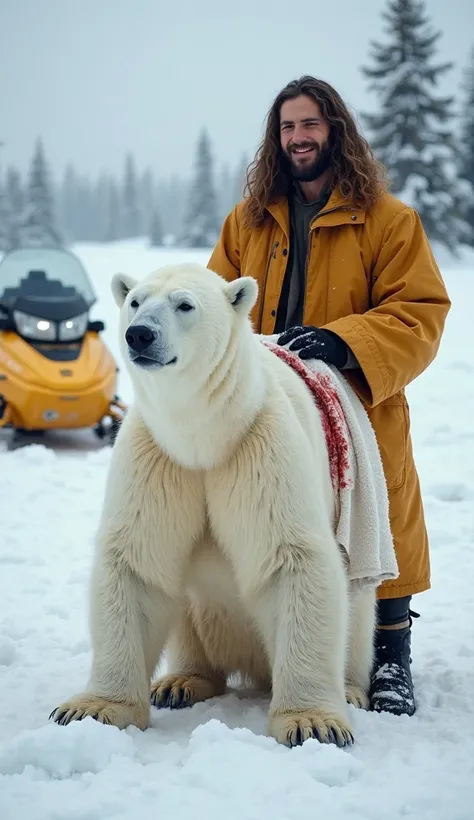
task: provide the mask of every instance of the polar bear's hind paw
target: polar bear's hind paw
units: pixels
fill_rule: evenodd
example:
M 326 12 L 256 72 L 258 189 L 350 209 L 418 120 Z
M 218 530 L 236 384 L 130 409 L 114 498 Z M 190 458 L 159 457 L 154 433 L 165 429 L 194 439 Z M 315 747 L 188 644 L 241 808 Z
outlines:
M 346 684 L 345 690 L 346 702 L 358 709 L 369 710 L 369 699 L 367 693 L 360 687 L 350 684 Z
M 171 674 L 160 678 L 152 684 L 150 698 L 153 705 L 158 708 L 180 709 L 188 707 L 224 693 L 225 683 L 218 680 L 213 680 L 194 675 L 187 675 Z

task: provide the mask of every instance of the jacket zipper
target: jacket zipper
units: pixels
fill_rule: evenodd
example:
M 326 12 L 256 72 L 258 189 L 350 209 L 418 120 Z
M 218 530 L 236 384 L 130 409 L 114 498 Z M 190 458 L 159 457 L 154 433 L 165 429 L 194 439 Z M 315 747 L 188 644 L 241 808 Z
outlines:
M 303 285 L 304 291 L 303 300 L 303 304 L 301 320 L 301 323 L 304 327 L 304 319 L 306 307 L 307 287 L 307 274 L 312 244 L 312 234 L 313 228 L 311 228 L 309 232 L 308 240 L 308 244 L 306 253 L 304 275 L 304 281 Z
M 272 259 L 276 259 L 276 251 L 280 243 L 279 241 L 275 241 L 272 247 L 268 260 L 265 272 L 261 301 L 261 305 L 259 321 L 259 327 L 261 333 L 263 315 L 265 298 L 267 282 L 268 277 L 269 269 Z

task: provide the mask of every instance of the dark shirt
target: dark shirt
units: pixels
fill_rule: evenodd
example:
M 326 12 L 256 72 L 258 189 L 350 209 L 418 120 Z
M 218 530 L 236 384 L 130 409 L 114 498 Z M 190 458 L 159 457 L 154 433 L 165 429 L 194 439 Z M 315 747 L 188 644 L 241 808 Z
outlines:
M 308 249 L 309 227 L 312 220 L 315 216 L 328 202 L 331 192 L 329 188 L 323 188 L 318 198 L 311 202 L 306 202 L 297 184 L 295 184 L 292 193 L 289 198 L 290 230 L 289 256 L 278 311 L 275 332 L 281 332 L 289 327 L 302 324 L 303 318 L 304 297 L 306 282 L 306 262 Z

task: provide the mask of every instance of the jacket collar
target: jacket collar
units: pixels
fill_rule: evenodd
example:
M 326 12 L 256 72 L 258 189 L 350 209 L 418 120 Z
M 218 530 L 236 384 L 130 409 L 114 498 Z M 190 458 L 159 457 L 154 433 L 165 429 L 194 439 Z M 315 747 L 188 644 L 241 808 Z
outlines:
M 343 198 L 338 188 L 333 190 L 327 203 L 324 207 L 316 216 L 311 223 L 311 227 L 332 227 L 345 224 L 363 224 L 365 221 L 366 213 L 365 209 L 358 208 L 349 201 Z M 266 208 L 278 224 L 288 239 L 290 231 L 289 206 L 287 196 L 282 196 L 277 198 L 267 205 Z

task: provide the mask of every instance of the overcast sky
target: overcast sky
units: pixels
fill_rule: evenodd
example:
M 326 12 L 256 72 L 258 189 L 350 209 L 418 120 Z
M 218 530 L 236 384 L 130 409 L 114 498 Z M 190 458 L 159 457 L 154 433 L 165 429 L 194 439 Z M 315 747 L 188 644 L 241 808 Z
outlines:
M 83 172 L 97 173 L 101 169 L 119 171 L 127 148 L 134 152 L 140 169 L 148 165 L 162 176 L 175 171 L 188 173 L 193 163 L 196 137 L 204 124 L 210 130 L 216 162 L 236 164 L 243 150 L 252 154 L 261 135 L 264 117 L 273 97 L 288 80 L 307 72 L 331 82 L 356 112 L 375 103 L 358 68 L 367 60 L 369 39 L 378 39 L 382 30 L 381 10 L 386 0 L 206 0 L 0 0 L 0 138 L 5 144 L 0 153 L 2 164 L 13 163 L 24 169 L 29 160 L 36 135 L 41 133 L 53 171 L 59 176 L 70 159 Z M 448 90 L 455 93 L 474 38 L 474 0 L 427 0 L 426 7 L 435 27 L 442 30 L 439 58 L 457 63 L 446 82 Z

